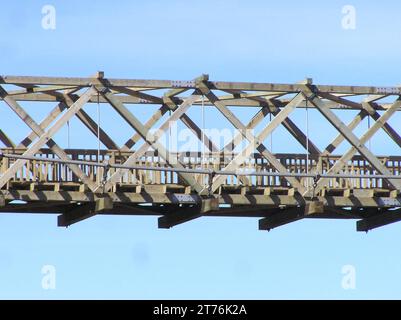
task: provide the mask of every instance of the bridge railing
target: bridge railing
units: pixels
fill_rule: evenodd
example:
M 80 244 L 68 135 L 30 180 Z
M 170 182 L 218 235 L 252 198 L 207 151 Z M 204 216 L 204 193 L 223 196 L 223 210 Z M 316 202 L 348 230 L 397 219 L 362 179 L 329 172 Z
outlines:
M 35 160 L 29 160 L 15 175 L 11 182 L 30 182 L 49 183 L 80 184 L 79 179 L 66 164 Z M 109 178 L 118 169 L 112 168 L 105 176 L 103 168 L 95 166 L 97 162 L 107 161 L 112 164 L 123 164 L 132 153 L 114 150 L 101 150 L 99 154 L 97 150 L 76 149 L 72 150 L 67 149 L 66 152 L 72 160 L 93 161 L 95 165 L 78 165 L 81 169 L 91 180 L 99 183 L 105 178 Z M 288 172 L 295 173 L 316 173 L 323 174 L 329 171 L 340 157 L 335 155 L 325 156 L 317 156 L 311 155 L 307 158 L 305 154 L 276 154 L 277 159 L 286 167 Z M 159 184 L 170 185 L 185 185 L 176 172 L 163 172 L 159 171 L 127 169 L 117 184 L 126 185 L 138 185 Z M 200 152 L 184 152 L 173 154 L 174 159 L 169 159 L 181 162 L 186 168 L 209 169 L 222 170 L 232 160 L 235 155 L 228 156 L 217 153 L 212 153 L 205 155 Z M 227 186 L 278 187 L 288 188 L 290 186 L 285 178 L 274 176 L 246 176 L 238 178 L 234 175 L 227 175 L 223 184 Z M 329 178 L 327 187 L 334 189 L 363 188 L 361 189 L 380 188 L 385 189 L 389 187 L 384 179 L 354 177 L 356 178 Z M 372 175 L 377 173 L 368 162 L 360 156 L 354 156 L 343 169 L 340 173 L 360 175 Z M 239 166 L 238 170 L 251 170 L 267 172 L 272 172 L 276 171 L 270 163 L 259 154 L 254 154 L 251 158 Z M 137 160 L 136 165 L 154 167 L 168 167 L 166 161 L 159 156 L 157 152 L 149 151 Z M 378 157 L 393 175 L 399 175 L 401 171 L 401 156 Z M 16 160 L 4 157 L 0 164 L 0 173 L 5 172 Z M 49 149 L 43 149 L 34 156 L 46 159 L 56 157 Z M 202 185 L 208 185 L 208 176 L 204 174 L 194 174 L 195 179 Z M 2 149 L 3 153 L 23 154 L 25 150 L 11 149 Z M 301 178 L 301 183 L 307 187 L 311 187 L 313 183 L 312 178 Z

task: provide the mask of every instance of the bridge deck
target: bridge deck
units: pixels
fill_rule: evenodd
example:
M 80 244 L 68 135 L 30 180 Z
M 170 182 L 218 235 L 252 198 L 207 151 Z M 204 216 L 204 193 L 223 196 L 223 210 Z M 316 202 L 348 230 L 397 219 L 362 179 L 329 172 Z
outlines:
M 354 156 L 343 169 L 343 173 L 358 174 L 359 178 L 331 178 L 324 189 L 320 190 L 312 201 L 307 200 L 282 177 L 268 176 L 241 176 L 229 175 L 212 196 L 218 199 L 220 207 L 201 214 L 205 216 L 259 217 L 267 217 L 277 212 L 280 207 L 303 208 L 310 203 L 319 203 L 331 209 L 310 214 L 304 218 L 362 219 L 387 208 L 396 208 L 400 206 L 400 200 L 385 180 L 380 178 L 364 178 L 360 176 L 374 173 L 374 169 L 360 156 Z M 73 203 L 79 203 L 95 209 L 95 203 L 106 196 L 103 194 L 92 194 L 66 164 L 48 162 L 44 160 L 55 156 L 49 149 L 43 149 L 35 155 L 43 160 L 28 161 L 2 189 L 7 205 L 0 208 L 0 212 L 39 213 L 63 213 L 74 207 Z M 115 204 L 107 210 L 107 214 L 138 215 L 161 215 L 185 207 L 189 213 L 205 199 L 198 195 L 174 172 L 166 172 L 130 169 L 126 172 L 107 195 Z M 114 150 L 101 150 L 98 160 L 98 150 L 65 150 L 71 159 L 86 161 L 94 161 L 93 165 L 80 165 L 81 170 L 97 183 L 109 178 L 114 173 L 112 168 L 105 176 L 104 169 L 96 166 L 96 162 L 123 163 L 133 152 L 123 152 Z M 292 173 L 306 173 L 306 160 L 310 162 L 307 170 L 324 174 L 334 165 L 340 156 L 311 156 L 307 158 L 305 154 L 276 154 L 277 159 Z M 206 158 L 201 152 L 184 152 L 173 154 L 187 168 L 212 168 L 218 170 L 222 169 L 234 158 L 235 154 L 222 156 L 217 153 L 209 153 Z M 247 163 L 241 164 L 240 169 L 270 172 L 275 172 L 270 164 L 259 154 L 254 154 Z M 169 166 L 153 151 L 149 151 L 137 161 L 136 165 L 153 167 L 158 166 Z M 399 174 L 401 166 L 401 156 L 378 157 L 393 175 Z M 203 174 L 194 174 L 195 180 L 207 189 L 209 183 L 208 176 Z M 1 161 L 1 172 L 5 172 L 16 160 L 3 157 Z M 313 178 L 301 178 L 301 184 L 307 188 L 313 188 Z M 2 149 L 2 153 L 22 154 L 26 150 Z M 29 203 L 16 203 L 11 201 L 21 199 Z M 341 209 L 348 206 L 348 210 Z
M 54 159 L 54 154 L 48 149 L 43 149 L 35 155 L 44 161 L 35 160 L 26 162 L 15 174 L 3 188 L 9 189 L 11 185 L 20 187 L 24 189 L 33 183 L 36 189 L 48 190 L 53 185 L 62 190 L 78 190 L 83 184 L 67 164 L 59 163 L 46 162 L 45 159 Z M 342 169 L 343 174 L 354 174 L 356 178 L 331 178 L 319 193 L 338 193 L 351 189 L 364 189 L 381 192 L 394 190 L 385 179 L 380 178 L 362 177 L 366 175 L 373 175 L 377 171 L 362 157 L 357 155 L 352 157 Z M 156 186 L 162 186 L 160 190 L 182 191 L 191 186 L 181 179 L 177 173 L 147 170 L 130 169 L 126 171 L 114 185 L 114 189 L 128 189 L 135 190 L 139 187 L 157 190 Z M 134 151 L 127 152 L 108 150 L 100 150 L 100 158 L 98 158 L 98 150 L 67 150 L 66 154 L 73 160 L 91 161 L 93 165 L 79 165 L 80 169 L 94 182 L 101 183 L 103 179 L 109 179 L 116 170 L 112 168 L 105 173 L 103 168 L 96 167 L 97 163 L 123 164 Z M 293 188 L 285 178 L 276 176 L 246 176 L 227 175 L 217 193 L 231 192 L 235 193 L 245 189 L 249 192 L 259 193 L 267 188 L 281 191 Z M 336 163 L 341 156 L 337 155 L 329 155 L 325 156 L 298 154 L 275 154 L 276 158 L 284 165 L 288 173 L 300 173 L 315 172 L 321 175 L 327 173 Z M 171 153 L 170 163 L 174 160 L 183 164 L 186 169 L 207 169 L 222 170 L 235 158 L 236 154 L 230 154 L 191 152 Z M 247 161 L 238 165 L 237 169 L 253 172 L 275 172 L 274 167 L 259 154 L 253 154 Z M 133 164 L 133 166 L 150 167 L 169 167 L 165 160 L 159 156 L 157 152 L 148 151 Z M 382 162 L 392 175 L 398 175 L 401 170 L 401 156 L 379 156 L 378 159 Z M 17 160 L 4 157 L 0 162 L 0 173 L 7 171 Z M 207 187 L 210 179 L 206 174 L 194 174 L 195 180 L 203 186 Z M 301 184 L 306 188 L 313 188 L 313 178 L 307 177 L 300 178 Z M 9 149 L 0 149 L 3 154 L 23 154 L 25 150 Z

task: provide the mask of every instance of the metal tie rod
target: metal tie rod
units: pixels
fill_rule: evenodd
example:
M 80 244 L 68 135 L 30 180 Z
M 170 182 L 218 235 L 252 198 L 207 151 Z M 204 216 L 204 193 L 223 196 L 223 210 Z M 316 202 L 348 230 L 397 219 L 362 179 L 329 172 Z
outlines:
M 260 176 L 283 177 L 298 177 L 313 178 L 316 180 L 320 178 L 359 178 L 382 179 L 401 179 L 401 175 L 365 175 L 343 174 L 323 174 L 301 173 L 295 173 L 287 172 L 283 173 L 277 172 L 256 171 L 243 169 L 234 171 L 221 170 L 205 169 L 192 169 L 182 168 L 160 167 L 136 166 L 129 166 L 121 164 L 111 164 L 107 162 L 102 163 L 87 161 L 54 159 L 38 157 L 13 154 L 6 154 L 0 151 L 0 158 L 19 159 L 33 161 L 37 161 L 67 164 L 84 165 L 107 168 L 129 169 L 134 170 L 144 170 L 168 172 L 187 173 L 212 175 L 225 175 L 248 176 Z

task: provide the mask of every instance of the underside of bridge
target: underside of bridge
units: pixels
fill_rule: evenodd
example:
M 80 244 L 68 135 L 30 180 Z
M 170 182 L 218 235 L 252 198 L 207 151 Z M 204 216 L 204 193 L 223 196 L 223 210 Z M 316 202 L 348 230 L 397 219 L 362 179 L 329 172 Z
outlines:
M 58 226 L 68 226 L 98 214 L 158 216 L 158 228 L 168 228 L 205 216 L 259 218 L 259 230 L 268 230 L 306 218 L 357 219 L 357 231 L 366 231 L 401 220 L 401 161 L 399 128 L 388 121 L 401 110 L 400 87 L 315 85 L 310 79 L 290 84 L 211 81 L 206 74 L 189 81 L 113 79 L 105 77 L 103 72 L 97 72 L 94 76 L 83 78 L 0 76 L 0 110 L 11 112 L 20 121 L 12 124 L 13 130 L 4 115 L 0 119 L 0 213 L 58 213 Z M 324 144 L 312 141 L 308 131 L 309 126 L 299 126 L 291 117 L 299 110 L 319 115 L 337 135 Z M 72 119 L 78 120 L 98 144 L 76 148 L 66 147 L 56 141 L 60 131 L 66 129 Z M 95 104 L 105 118 L 110 109 L 129 126 L 125 144 L 117 143 L 110 132 L 85 108 Z M 220 147 L 218 135 L 207 133 L 204 117 L 189 116 L 194 107 L 201 111 L 213 109 L 235 133 Z M 268 140 L 277 128 L 282 128 L 305 152 L 275 153 Z M 171 148 L 171 127 L 178 124 L 192 134 L 201 149 L 178 150 Z M 376 155 L 369 144 L 373 136 L 381 130 L 396 148 L 392 155 Z M 47 115 L 39 122 L 27 112 L 29 104 L 48 109 Z M 15 138 L 22 125 L 30 131 L 22 139 Z M 254 115 L 246 122 L 238 113 L 240 109 Z M 155 110 L 146 121 L 141 114 L 145 110 Z M 349 146 L 343 153 L 335 152 L 343 142 Z M 370 125 L 360 134 L 360 126 L 365 119 Z

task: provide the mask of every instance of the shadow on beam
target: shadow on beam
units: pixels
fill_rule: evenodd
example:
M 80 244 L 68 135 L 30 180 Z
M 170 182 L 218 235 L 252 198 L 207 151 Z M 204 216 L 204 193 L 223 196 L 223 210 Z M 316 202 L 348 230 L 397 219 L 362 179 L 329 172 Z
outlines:
M 314 202 L 307 203 L 306 207 L 293 207 L 284 209 L 265 218 L 259 220 L 259 230 L 265 230 L 269 231 L 275 228 L 304 218 L 307 216 L 315 214 L 320 214 L 324 213 L 323 203 L 318 201 Z
M 363 232 L 363 231 L 367 232 L 370 230 L 384 226 L 393 223 L 401 221 L 401 209 L 397 209 L 390 211 L 386 211 L 382 213 L 357 221 L 357 231 Z
M 207 199 L 203 199 L 200 205 L 198 205 L 191 207 L 187 207 L 181 208 L 176 211 L 172 213 L 167 214 L 163 216 L 158 219 L 158 227 L 162 229 L 168 229 L 180 224 L 193 220 L 200 217 L 204 214 L 211 211 L 219 210 L 219 198 L 211 198 Z
M 98 213 L 103 212 L 107 210 L 111 210 L 113 207 L 113 203 L 110 198 L 104 197 L 106 198 L 101 198 L 97 200 L 94 204 L 90 204 L 78 205 L 73 209 L 58 216 L 58 227 L 67 227 L 71 225 L 91 217 Z

